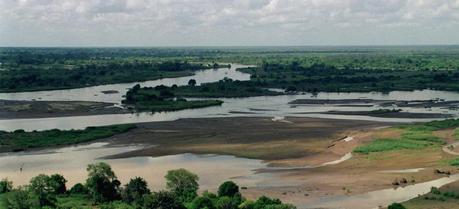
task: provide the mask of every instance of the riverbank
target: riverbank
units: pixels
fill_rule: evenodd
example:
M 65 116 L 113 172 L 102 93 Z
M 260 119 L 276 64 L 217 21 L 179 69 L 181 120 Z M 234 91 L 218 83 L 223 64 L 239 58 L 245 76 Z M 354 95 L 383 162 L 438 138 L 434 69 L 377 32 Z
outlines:
M 132 112 L 115 105 L 114 103 L 78 101 L 30 101 L 8 100 L 0 100 L 0 119 L 36 118 L 62 117 L 75 116 L 100 115 L 109 114 L 118 114 L 129 113 Z

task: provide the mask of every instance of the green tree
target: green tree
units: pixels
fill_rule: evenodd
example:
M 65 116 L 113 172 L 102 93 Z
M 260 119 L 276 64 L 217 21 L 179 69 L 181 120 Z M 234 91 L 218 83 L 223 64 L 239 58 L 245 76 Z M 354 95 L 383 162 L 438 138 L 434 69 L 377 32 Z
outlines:
M 189 202 L 193 200 L 197 196 L 197 192 L 199 188 L 198 182 L 199 178 L 197 175 L 190 172 L 184 169 L 179 169 L 175 170 L 169 170 L 165 177 L 167 182 L 166 183 L 167 188 L 174 192 L 182 202 Z
M 152 194 L 146 195 L 145 194 L 144 201 L 144 209 L 186 209 L 185 207 L 179 200 L 175 193 L 171 192 L 161 191 L 160 192 L 156 192 Z
M 66 187 L 66 183 L 67 181 L 62 175 L 58 174 L 54 174 L 50 176 L 48 180 L 49 181 L 48 183 L 53 193 L 58 194 L 63 194 L 67 191 Z
M 239 193 L 239 189 L 238 185 L 231 181 L 227 181 L 225 182 L 219 186 L 218 191 L 218 196 L 223 197 L 223 196 L 227 196 L 232 197 Z
M 5 178 L 0 181 L 0 194 L 6 193 L 11 191 L 13 188 L 13 183 L 7 179 Z
M 129 183 L 125 185 L 125 187 L 123 191 L 123 195 L 122 195 L 124 200 L 129 203 L 135 202 L 140 203 L 142 200 L 144 195 L 149 194 L 150 194 L 150 189 L 149 191 L 147 183 L 143 178 L 139 177 L 138 177 L 131 179 Z
M 35 177 L 34 177 L 30 180 L 29 189 L 36 195 L 37 195 L 40 207 L 49 206 L 55 206 L 56 200 L 55 193 L 50 185 L 51 179 L 48 175 L 41 174 Z
M 92 164 L 88 165 L 87 169 L 88 173 L 88 177 L 86 181 L 86 185 L 91 196 L 94 202 L 106 202 L 115 200 L 120 198 L 119 191 L 120 182 L 118 181 L 116 176 L 109 165 L 105 163 L 101 162 L 100 163 Z

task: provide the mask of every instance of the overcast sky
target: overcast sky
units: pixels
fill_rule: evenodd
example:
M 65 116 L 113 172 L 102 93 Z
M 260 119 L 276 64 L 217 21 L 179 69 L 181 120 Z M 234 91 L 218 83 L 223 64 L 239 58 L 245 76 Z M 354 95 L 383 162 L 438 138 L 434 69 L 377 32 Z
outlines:
M 277 45 L 405 45 L 428 44 L 459 44 L 459 0 L 0 0 L 0 46 L 218 46 Z

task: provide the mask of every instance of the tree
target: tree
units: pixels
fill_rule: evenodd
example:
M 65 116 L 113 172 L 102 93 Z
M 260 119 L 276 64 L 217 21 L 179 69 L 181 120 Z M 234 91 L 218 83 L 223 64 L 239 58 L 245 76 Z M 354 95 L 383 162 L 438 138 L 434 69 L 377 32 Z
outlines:
M 191 79 L 188 81 L 188 85 L 191 86 L 195 86 L 197 83 L 195 79 Z
M 182 202 L 189 202 L 193 200 L 197 196 L 197 192 L 199 188 L 198 182 L 199 178 L 197 175 L 190 172 L 184 169 L 179 169 L 175 170 L 169 170 L 165 177 L 167 182 L 166 183 L 167 188 L 174 192 Z
M 67 181 L 62 175 L 58 174 L 54 174 L 50 176 L 48 180 L 49 187 L 50 187 L 53 193 L 58 194 L 63 194 L 67 191 L 66 187 L 66 183 Z
M 175 193 L 163 191 L 162 191 L 147 195 L 144 198 L 144 209 L 186 209 L 184 205 L 180 202 Z
M 30 180 L 30 184 L 29 187 L 32 192 L 38 196 L 39 203 L 40 207 L 47 206 L 55 206 L 56 200 L 53 189 L 50 184 L 50 177 L 46 175 L 42 174 L 39 175 L 35 177 L 34 177 Z
M 218 191 L 218 196 L 222 197 L 225 196 L 232 197 L 239 193 L 239 189 L 238 185 L 231 181 L 227 181 L 225 182 L 219 186 Z
M 109 165 L 105 163 L 101 162 L 100 163 L 88 165 L 87 169 L 88 173 L 88 177 L 86 181 L 86 185 L 90 194 L 95 202 L 106 202 L 115 200 L 120 198 L 119 189 L 120 183 Z
M 13 183 L 7 179 L 5 178 L 0 181 L 0 194 L 6 193 L 11 191 L 13 188 Z
M 140 203 L 142 200 L 144 195 L 149 194 L 150 194 L 150 190 L 148 188 L 147 183 L 144 179 L 140 177 L 136 177 L 136 178 L 131 179 L 129 183 L 125 185 L 125 188 L 123 192 L 123 198 L 126 202 L 130 203 L 135 202 Z

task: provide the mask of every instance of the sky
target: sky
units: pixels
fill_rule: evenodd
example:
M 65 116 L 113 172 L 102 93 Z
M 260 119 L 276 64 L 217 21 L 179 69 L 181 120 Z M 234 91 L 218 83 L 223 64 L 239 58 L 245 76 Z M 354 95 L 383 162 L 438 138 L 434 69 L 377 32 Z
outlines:
M 0 0 L 0 46 L 180 46 L 237 46 L 316 45 L 436 45 L 459 44 L 459 0 Z

